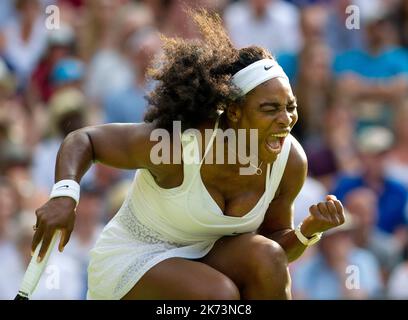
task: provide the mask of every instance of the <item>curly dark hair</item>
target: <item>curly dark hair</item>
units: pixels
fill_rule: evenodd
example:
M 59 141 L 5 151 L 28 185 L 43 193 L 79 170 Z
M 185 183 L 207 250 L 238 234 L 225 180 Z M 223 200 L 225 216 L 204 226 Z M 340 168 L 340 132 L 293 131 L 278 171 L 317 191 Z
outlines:
M 236 99 L 239 95 L 239 89 L 231 83 L 232 75 L 247 66 L 259 60 L 266 58 L 274 59 L 268 51 L 260 47 L 255 46 L 239 49 L 235 48 L 223 27 L 220 17 L 216 14 L 209 13 L 204 9 L 189 11 L 204 40 L 187 40 L 179 38 L 167 38 L 162 35 L 163 45 L 163 54 L 157 68 L 150 69 L 149 74 L 158 84 L 153 92 L 147 97 L 149 104 L 145 117 L 145 122 L 154 122 L 157 127 L 170 130 L 175 119 L 181 121 L 182 129 L 194 128 L 206 121 L 217 118 L 218 110 L 223 110 L 233 101 L 241 103 L 245 98 Z

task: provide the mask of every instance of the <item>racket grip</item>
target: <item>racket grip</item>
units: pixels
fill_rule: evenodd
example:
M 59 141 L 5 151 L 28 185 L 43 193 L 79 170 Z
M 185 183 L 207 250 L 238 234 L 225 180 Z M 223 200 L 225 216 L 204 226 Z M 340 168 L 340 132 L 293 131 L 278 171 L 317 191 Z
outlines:
M 38 245 L 32 257 L 28 267 L 24 275 L 23 280 L 21 284 L 18 296 L 23 297 L 29 299 L 32 294 L 36 288 L 40 278 L 47 264 L 49 257 L 55 246 L 57 239 L 61 232 L 60 231 L 56 231 L 53 236 L 47 251 L 41 262 L 39 264 L 37 261 L 42 242 Z

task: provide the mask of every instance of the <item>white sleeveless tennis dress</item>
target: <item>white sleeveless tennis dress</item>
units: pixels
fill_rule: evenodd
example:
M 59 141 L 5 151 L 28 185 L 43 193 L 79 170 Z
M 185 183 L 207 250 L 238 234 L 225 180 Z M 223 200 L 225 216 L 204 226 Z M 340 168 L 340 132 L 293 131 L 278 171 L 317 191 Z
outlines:
M 293 137 L 289 135 L 285 140 L 282 150 L 272 167 L 267 166 L 265 192 L 254 207 L 243 217 L 225 216 L 202 182 L 200 172 L 201 164 L 197 138 L 193 132 L 182 134 L 184 180 L 180 186 L 169 189 L 164 189 L 158 186 L 148 169 L 139 169 L 126 199 L 117 214 L 106 226 L 91 253 L 90 263 L 88 269 L 88 299 L 120 299 L 131 289 L 148 270 L 165 259 L 176 257 L 195 259 L 205 256 L 211 249 L 216 241 L 223 236 L 256 231 L 263 221 L 265 213 L 278 187 L 286 165 Z M 215 136 L 215 129 L 204 155 L 203 160 L 211 146 Z

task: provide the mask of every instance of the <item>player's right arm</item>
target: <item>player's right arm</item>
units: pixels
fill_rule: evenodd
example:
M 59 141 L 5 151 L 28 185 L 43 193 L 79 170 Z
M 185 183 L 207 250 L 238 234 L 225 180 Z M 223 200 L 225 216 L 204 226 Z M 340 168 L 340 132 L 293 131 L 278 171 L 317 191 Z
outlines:
M 150 151 L 155 142 L 151 141 L 150 134 L 154 128 L 152 124 L 109 124 L 82 128 L 69 134 L 62 143 L 57 156 L 55 172 L 55 182 L 65 179 L 75 180 L 79 183 L 82 177 L 94 162 L 99 162 L 113 167 L 125 169 L 151 168 Z M 43 241 L 39 254 L 40 258 L 44 257 L 56 229 L 60 229 L 62 233 L 59 249 L 61 252 L 68 241 L 74 226 L 76 202 L 71 198 L 67 197 L 59 197 L 48 200 L 43 206 L 36 210 L 37 220 L 36 225 L 37 229 L 34 235 L 32 245 L 33 252 L 42 239 Z

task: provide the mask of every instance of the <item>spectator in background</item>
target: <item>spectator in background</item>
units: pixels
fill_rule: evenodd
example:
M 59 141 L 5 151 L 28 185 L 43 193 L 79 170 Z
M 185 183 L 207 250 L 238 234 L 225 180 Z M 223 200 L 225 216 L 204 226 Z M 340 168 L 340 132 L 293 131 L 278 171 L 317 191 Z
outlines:
M 399 182 L 403 184 L 408 191 L 408 121 L 408 99 L 406 99 L 397 112 L 394 122 L 395 142 L 388 155 L 385 161 L 385 172 L 386 176 Z
M 116 18 L 111 23 L 111 32 L 115 32 L 114 39 L 110 43 L 99 47 L 88 57 L 89 66 L 84 88 L 86 95 L 91 99 L 93 103 L 99 106 L 102 100 L 106 95 L 116 91 L 127 89 L 134 81 L 134 69 L 124 53 L 124 44 L 127 43 L 130 35 L 134 34 L 145 27 L 154 26 L 153 15 L 149 8 L 144 5 L 140 4 L 129 4 L 122 7 L 114 13 L 110 12 L 108 13 Z
M 350 15 L 346 9 L 352 5 L 357 5 L 356 0 L 337 0 L 330 3 L 328 17 L 326 27 L 324 28 L 325 32 L 325 43 L 332 49 L 334 54 L 337 55 L 350 50 L 360 49 L 360 50 L 364 48 L 365 39 L 364 34 L 361 29 L 347 29 L 346 22 Z M 372 3 L 377 2 L 377 0 L 373 0 Z
M 6 25 L 9 20 L 9 19 L 13 18 L 15 14 L 15 10 L 13 2 L 15 1 L 13 0 L 2 0 L 4 1 L 0 1 L 0 29 L 5 25 Z
M 23 102 L 21 98 L 17 93 L 17 84 L 15 78 L 1 58 L 0 59 L 0 126 L 3 131 L 0 135 L 0 156 L 1 152 L 2 144 L 18 144 L 30 152 L 38 140 L 38 123 L 36 122 L 32 113 Z
M 49 122 L 51 134 L 48 138 L 41 141 L 37 146 L 33 155 L 33 180 L 36 187 L 48 194 L 54 183 L 54 176 L 53 171 L 49 169 L 54 167 L 57 153 L 62 142 L 65 136 L 71 132 L 87 125 L 87 107 L 85 97 L 78 89 L 72 88 L 60 88 L 51 98 L 49 104 Z M 92 172 L 85 178 L 85 182 L 92 179 Z
M 46 30 L 41 11 L 41 6 L 39 0 L 15 0 L 15 6 L 17 13 L 16 17 L 12 18 L 0 31 L 0 36 L 2 45 L 0 52 L 14 71 L 17 77 L 19 88 L 25 88 L 32 72 L 43 53 L 46 46 Z
M 143 2 L 152 14 L 156 25 L 159 29 L 159 30 L 163 30 L 169 10 L 170 7 L 172 3 L 171 1 L 163 0 L 143 0 Z
M 162 1 L 152 1 L 147 1 L 151 7 L 153 2 L 157 3 L 150 8 L 156 10 L 155 13 L 162 18 L 160 19 L 156 19 L 158 27 L 161 33 L 169 37 L 181 37 L 186 39 L 190 39 L 200 37 L 197 29 L 194 25 L 187 17 L 186 7 L 186 2 L 182 0 Z M 194 8 L 201 7 L 204 1 L 205 0 L 195 0 L 188 3 L 189 8 Z M 222 3 L 224 0 L 221 0 Z
M 294 225 L 298 225 L 302 221 L 305 219 L 309 211 L 309 208 L 314 204 L 319 202 L 324 201 L 325 197 L 328 193 L 328 192 L 324 185 L 317 180 L 312 177 L 307 176 L 305 182 L 294 203 L 295 210 L 294 213 Z
M 60 91 L 66 88 L 72 88 L 81 89 L 83 80 L 85 75 L 85 66 L 80 60 L 73 58 L 66 58 L 58 61 L 52 70 L 50 75 L 53 86 L 55 91 Z
M 299 14 L 298 9 L 294 5 L 282 0 L 244 0 L 231 4 L 225 8 L 224 19 L 227 29 L 234 44 L 239 48 L 254 45 L 265 47 L 274 55 L 283 52 L 297 52 L 301 45 L 301 38 L 299 28 Z
M 221 15 L 225 8 L 231 1 L 229 0 L 196 0 L 187 2 L 183 0 L 143 0 L 142 3 L 148 7 L 150 12 L 152 13 L 156 28 L 164 35 L 170 37 L 180 37 L 186 39 L 198 38 L 200 36 L 198 31 L 194 24 L 189 21 L 186 8 L 205 8 L 210 11 L 219 13 Z
M 0 176 L 7 177 L 20 196 L 19 203 L 22 209 L 32 209 L 38 205 L 34 202 L 42 197 L 33 186 L 31 179 L 31 151 L 36 142 L 36 123 L 32 120 L 24 107 L 16 97 L 16 88 L 14 79 L 0 59 Z
M 16 247 L 12 241 L 12 235 L 15 234 L 15 230 L 14 219 L 20 210 L 19 197 L 17 192 L 9 180 L 3 176 L 0 175 L 0 300 L 7 299 L 12 299 L 16 294 L 16 285 L 20 280 L 20 275 L 17 270 L 19 266 L 19 257 Z
M 306 146 L 306 152 L 308 159 L 309 170 L 310 174 L 323 184 L 327 190 L 332 190 L 337 178 L 338 172 L 349 173 L 354 173 L 360 166 L 360 162 L 355 154 L 354 145 L 354 129 L 350 114 L 346 108 L 343 108 L 334 102 L 328 107 L 320 117 L 322 124 L 322 129 L 319 139 L 313 141 Z
M 277 59 L 287 74 L 292 85 L 297 85 L 299 74 L 303 72 L 299 68 L 300 63 L 299 59 L 305 49 L 314 45 L 315 44 L 324 44 L 324 30 L 327 18 L 326 8 L 320 5 L 312 5 L 303 8 L 300 12 L 300 21 L 299 25 L 302 38 L 302 44 L 296 52 L 282 52 L 277 55 Z
M 10 142 L 2 148 L 0 156 L 0 170 L 3 172 L 4 176 L 8 177 L 13 185 L 21 196 L 22 200 L 21 198 L 22 204 L 27 197 L 27 201 L 34 192 L 32 184 L 30 173 L 31 159 L 31 154 L 22 145 Z
M 14 90 L 14 80 L 9 68 L 3 59 L 0 58 L 0 94 L 1 102 L 3 102 L 3 99 L 8 97 L 13 94 Z
M 394 114 L 393 109 L 406 95 L 408 91 L 408 52 L 401 48 L 398 42 L 395 26 L 386 9 L 379 7 L 377 11 L 361 13 L 363 26 L 366 34 L 368 48 L 351 50 L 337 56 L 333 66 L 337 84 L 337 98 L 343 101 L 349 109 L 353 111 L 358 130 L 367 125 L 381 125 L 390 126 Z
M 390 277 L 388 285 L 388 297 L 392 299 L 403 299 L 408 300 L 408 244 L 405 248 L 404 257 L 404 261 L 395 268 Z
M 352 237 L 350 232 L 354 227 L 351 217 L 346 217 L 346 222 L 341 226 L 325 233 L 318 244 L 319 252 L 297 267 L 292 273 L 294 297 L 297 299 L 366 299 L 379 297 L 382 289 L 379 266 L 375 258 L 369 251 L 357 247 L 353 244 Z M 354 280 L 350 279 L 354 276 Z
M 84 92 L 84 82 L 88 73 L 89 69 L 86 64 L 82 61 L 78 59 L 74 58 L 65 58 L 58 61 L 51 73 L 51 85 L 53 89 L 53 95 L 67 88 L 71 88 Z M 90 124 L 97 123 L 101 123 L 101 116 L 99 106 L 93 105 L 90 100 L 86 98 L 88 120 Z
M 297 130 L 296 134 L 307 148 L 320 142 L 324 124 L 323 125 L 322 117 L 326 112 L 329 107 L 331 102 L 332 76 L 330 68 L 332 58 L 330 49 L 321 41 L 307 44 L 300 53 L 298 58 L 299 68 L 299 73 L 295 90 L 296 95 L 300 106 L 299 113 L 303 120 Z
M 80 270 L 82 282 L 81 293 L 81 299 L 85 299 L 87 290 L 87 269 L 89 262 L 89 252 L 94 246 L 99 235 L 103 228 L 102 220 L 103 216 L 103 203 L 104 195 L 102 191 L 88 185 L 83 185 L 81 192 L 81 203 L 78 205 L 74 231 L 71 236 L 69 244 L 64 248 L 64 254 L 69 256 L 78 263 Z
M 103 48 L 111 47 L 115 40 L 114 28 L 113 27 L 115 14 L 119 9 L 122 2 L 127 2 L 129 1 L 115 0 L 89 0 L 84 2 L 85 7 L 83 12 L 84 12 L 82 27 L 79 31 L 79 47 L 80 57 L 87 62 L 95 55 L 97 51 Z
M 361 160 L 362 166 L 361 172 L 353 174 L 339 176 L 333 192 L 342 202 L 351 191 L 361 187 L 366 187 L 373 191 L 378 197 L 378 219 L 377 226 L 383 231 L 390 234 L 397 234 L 397 232 L 403 232 L 407 225 L 407 219 L 406 214 L 408 197 L 408 193 L 404 186 L 397 182 L 385 176 L 384 169 L 384 164 L 385 152 L 389 150 L 393 142 L 393 137 L 391 132 L 385 128 L 377 127 L 370 127 L 363 130 L 359 135 L 357 139 L 357 145 Z
M 278 56 L 278 60 L 294 85 L 298 102 L 301 107 L 298 112 L 303 119 L 294 130 L 295 135 L 308 149 L 308 145 L 316 145 L 321 138 L 322 125 L 321 116 L 329 105 L 330 93 L 332 86 L 332 77 L 331 72 L 332 56 L 330 48 L 323 42 L 324 38 L 324 28 L 326 23 L 327 15 L 325 8 L 320 5 L 312 5 L 302 9 L 300 16 L 300 23 L 303 40 L 303 45 L 300 51 L 295 53 L 283 53 Z
M 400 0 L 398 5 L 395 9 L 393 15 L 396 22 L 399 34 L 399 37 L 401 45 L 408 49 L 408 0 Z
M 19 144 L 25 148 L 30 152 L 33 146 L 38 140 L 38 129 L 36 121 L 33 121 L 34 116 L 24 103 L 17 91 L 17 80 L 15 76 L 6 64 L 4 60 L 0 57 L 0 121 L 8 131 L 7 142 Z M 2 139 L 0 137 L 0 145 Z
M 402 257 L 401 252 L 401 244 L 396 241 L 392 236 L 378 229 L 377 225 L 378 216 L 377 201 L 378 203 L 377 195 L 371 190 L 367 188 L 358 188 L 349 192 L 345 198 L 344 206 L 354 218 L 356 226 L 352 233 L 354 242 L 358 247 L 363 248 L 371 252 L 376 258 L 380 265 L 383 277 L 383 283 L 385 284 L 392 270 L 400 261 Z
M 110 221 L 116 214 L 121 207 L 125 200 L 127 196 L 129 188 L 131 187 L 132 181 L 128 180 L 123 180 L 113 185 L 108 192 L 107 197 L 106 206 L 107 210 L 106 210 L 104 219 L 106 223 Z
M 47 103 L 54 89 L 51 75 L 56 64 L 61 60 L 65 58 L 72 57 L 75 53 L 75 34 L 73 29 L 67 24 L 62 24 L 59 29 L 49 31 L 47 38 L 47 48 L 41 60 L 34 70 L 31 80 L 31 85 L 29 89 L 34 104 L 39 101 L 42 102 Z
M 144 2 L 152 11 L 155 17 L 156 26 L 160 31 L 163 34 L 169 37 L 180 37 L 186 39 L 191 39 L 200 37 L 198 30 L 188 18 L 186 7 L 187 3 L 189 8 L 205 8 L 210 11 L 219 13 L 221 15 L 227 5 L 232 1 L 226 0 L 196 0 L 187 2 L 182 0 L 174 0 L 170 1 L 162 0 L 145 0 Z
M 143 29 L 130 37 L 127 46 L 129 60 L 132 64 L 135 75 L 135 78 L 131 84 L 122 90 L 119 90 L 106 95 L 102 104 L 106 123 L 134 123 L 143 122 L 143 116 L 147 105 L 146 94 L 152 89 L 153 83 L 148 83 L 147 75 L 147 71 L 153 59 L 160 51 L 161 42 L 157 31 L 149 28 Z

